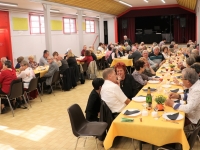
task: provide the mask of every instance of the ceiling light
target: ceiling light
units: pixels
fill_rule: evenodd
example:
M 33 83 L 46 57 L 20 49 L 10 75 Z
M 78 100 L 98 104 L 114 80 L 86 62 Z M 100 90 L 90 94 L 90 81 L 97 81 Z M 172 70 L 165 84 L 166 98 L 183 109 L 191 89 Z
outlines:
M 101 18 L 98 16 L 96 16 L 96 18 Z
M 82 16 L 86 16 L 84 13 Z M 78 15 L 78 13 L 74 14 L 77 15 Z
M 13 3 L 8 3 L 0 2 L 0 5 L 13 7 L 17 7 L 18 5 L 19 4 Z
M 59 10 L 51 9 L 50 8 L 50 12 L 61 12 Z
M 147 0 L 143 0 L 147 3 L 150 1 Z
M 133 6 L 129 4 L 120 0 L 119 1 L 119 3 L 126 5 L 130 7 L 131 7 Z
M 166 3 L 165 0 L 160 0 L 164 3 Z

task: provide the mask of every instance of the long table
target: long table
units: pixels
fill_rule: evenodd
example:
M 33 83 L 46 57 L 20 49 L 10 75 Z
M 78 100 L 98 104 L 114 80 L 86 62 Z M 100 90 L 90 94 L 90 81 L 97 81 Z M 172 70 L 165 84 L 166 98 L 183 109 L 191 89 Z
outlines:
M 157 146 L 160 146 L 171 143 L 178 143 L 182 144 L 183 150 L 187 150 L 189 149 L 189 145 L 186 137 L 184 131 L 184 119 L 175 122 L 179 122 L 176 124 L 171 121 L 166 121 L 166 120 L 162 118 L 162 116 L 164 112 L 162 111 L 161 111 L 157 114 L 161 117 L 160 118 L 153 118 L 151 115 L 152 110 L 150 110 L 148 116 L 141 116 L 141 115 L 134 117 L 129 117 L 128 118 L 134 118 L 134 122 L 121 122 L 121 118 L 126 117 L 127 119 L 127 117 L 121 113 L 115 119 L 112 124 L 110 128 L 104 141 L 104 145 L 105 149 L 109 149 L 112 145 L 113 141 L 116 136 L 122 136 L 131 138 L 146 142 Z M 156 95 L 160 95 L 161 94 L 167 96 L 164 90 L 174 89 L 179 88 L 180 90 L 181 86 L 171 85 L 171 88 L 167 89 L 163 88 L 160 92 L 152 92 L 153 98 L 153 102 L 152 104 L 154 108 L 156 104 L 154 100 Z M 141 105 L 144 103 L 140 103 L 133 101 L 132 101 L 124 108 L 126 109 L 130 109 L 135 108 L 141 110 L 146 109 Z M 170 75 L 166 73 L 165 74 L 164 79 L 162 83 L 158 84 L 150 84 L 148 83 L 144 88 L 150 87 L 158 89 L 159 88 L 166 82 L 164 81 L 170 77 Z M 166 106 L 165 107 L 165 112 L 177 112 L 173 108 Z M 136 95 L 146 95 L 147 93 L 142 90 Z M 156 73 L 159 77 L 163 75 L 160 73 Z M 184 116 L 185 116 L 185 112 L 179 112 Z M 181 74 L 175 74 L 172 76 L 177 76 Z M 141 123 L 140 118 L 142 118 L 142 122 Z M 162 69 L 160 69 L 156 72 L 158 72 Z

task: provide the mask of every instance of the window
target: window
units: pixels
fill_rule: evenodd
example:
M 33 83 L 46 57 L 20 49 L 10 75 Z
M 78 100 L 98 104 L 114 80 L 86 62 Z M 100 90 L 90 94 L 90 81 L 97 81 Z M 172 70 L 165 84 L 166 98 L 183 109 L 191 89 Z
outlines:
M 95 24 L 93 20 L 86 20 L 86 32 L 89 33 L 94 33 L 95 31 Z
M 68 18 L 63 18 L 64 33 L 76 33 L 76 19 Z
M 44 20 L 44 16 L 38 15 L 30 15 L 30 30 L 31 34 L 38 34 L 45 33 Z

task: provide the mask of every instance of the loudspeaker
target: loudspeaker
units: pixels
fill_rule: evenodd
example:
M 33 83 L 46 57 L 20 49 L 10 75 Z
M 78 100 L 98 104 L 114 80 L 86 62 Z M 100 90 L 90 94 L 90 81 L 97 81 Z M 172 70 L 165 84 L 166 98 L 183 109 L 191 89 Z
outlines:
M 122 20 L 122 29 L 127 29 L 127 20 Z
M 186 27 L 186 18 L 180 18 L 180 26 L 182 27 Z

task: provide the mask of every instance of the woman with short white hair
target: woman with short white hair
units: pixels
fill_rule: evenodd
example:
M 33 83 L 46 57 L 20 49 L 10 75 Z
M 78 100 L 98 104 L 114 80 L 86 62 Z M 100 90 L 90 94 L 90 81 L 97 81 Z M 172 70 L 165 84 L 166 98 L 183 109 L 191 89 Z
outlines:
M 33 69 L 36 69 L 38 67 L 38 63 L 34 61 L 34 56 L 29 56 L 28 58 L 30 67 Z

